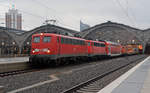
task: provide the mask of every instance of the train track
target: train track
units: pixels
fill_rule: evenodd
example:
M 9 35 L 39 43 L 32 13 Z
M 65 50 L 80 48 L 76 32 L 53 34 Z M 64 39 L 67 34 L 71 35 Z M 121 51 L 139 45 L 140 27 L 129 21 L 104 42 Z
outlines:
M 31 68 L 21 69 L 21 70 L 7 71 L 7 72 L 0 72 L 0 77 L 12 76 L 12 75 L 18 75 L 18 74 L 29 73 L 29 72 L 35 72 L 35 71 L 38 71 L 42 69 L 45 69 L 49 67 L 45 65 L 45 66 L 43 65 L 43 67 L 33 67 L 34 68 L 30 67 Z M 44 67 L 46 67 L 44 68 Z M 9 68 L 8 69 L 9 69 Z
M 42 70 L 40 68 L 34 69 L 35 68 L 31 68 L 29 69 L 19 70 L 7 72 L 4 72 L 0 73 L 0 77 L 3 77 L 15 75 L 26 73 L 38 71 Z M 100 76 L 103 77 L 103 76 L 104 75 Z M 137 60 L 139 60 L 138 58 Z M 128 64 L 127 63 L 127 65 L 128 65 Z M 119 68 L 118 67 L 118 69 L 119 69 Z M 111 72 L 110 71 L 110 73 L 111 73 Z M 109 73 L 108 72 L 108 74 L 109 74 Z M 105 74 L 105 76 L 106 76 L 106 75 Z
M 132 64 L 138 61 L 139 60 L 141 60 L 145 58 L 146 57 L 143 57 L 139 58 L 130 62 L 130 63 L 124 65 L 114 69 L 112 69 L 100 75 L 89 80 L 79 84 L 73 87 L 62 92 L 63 93 L 95 93 L 99 91 L 100 89 L 100 87 L 98 87 L 102 84 L 100 84 L 100 80 L 106 76 L 111 74 L 119 70 Z
M 36 69 L 30 68 L 32 69 L 19 70 L 15 71 L 7 72 L 0 73 L 0 77 L 12 76 L 15 75 L 27 73 L 31 72 L 40 71 L 40 69 Z

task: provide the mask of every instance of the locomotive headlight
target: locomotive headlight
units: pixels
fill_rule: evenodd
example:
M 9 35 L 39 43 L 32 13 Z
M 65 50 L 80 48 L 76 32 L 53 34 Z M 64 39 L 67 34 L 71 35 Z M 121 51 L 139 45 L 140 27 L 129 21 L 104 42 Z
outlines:
M 34 49 L 32 52 L 35 53 Z
M 47 53 L 50 53 L 50 50 L 48 50 Z
M 32 52 L 32 53 L 39 52 L 39 49 L 34 49 Z

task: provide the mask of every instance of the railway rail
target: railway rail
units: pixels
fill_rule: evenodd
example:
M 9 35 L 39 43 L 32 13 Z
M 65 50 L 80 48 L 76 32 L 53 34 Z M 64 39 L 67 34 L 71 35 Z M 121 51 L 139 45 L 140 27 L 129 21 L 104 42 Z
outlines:
M 44 68 L 47 68 L 45 64 L 45 66 L 43 64 L 43 67 L 37 66 L 39 67 L 31 66 L 28 64 L 30 63 L 17 63 L 13 64 L 7 64 L 9 65 L 5 64 L 6 65 L 8 66 L 4 66 L 6 67 L 3 69 L 8 69 L 3 71 L 2 67 L 1 69 L 2 69 L 0 72 L 0 77 L 4 77 L 9 76 L 20 74 L 32 72 L 38 71 L 43 68 L 46 67 Z M 112 57 L 110 58 L 114 58 L 116 57 Z M 20 65 L 15 65 L 18 64 Z M 0 66 L 1 68 L 1 64 Z
M 10 65 L 9 64 L 7 70 L 4 70 L 4 72 L 3 71 L 0 71 L 0 77 L 6 77 L 6 76 L 17 75 L 17 74 L 29 73 L 29 72 L 35 72 L 35 71 L 39 71 L 40 69 L 43 69 L 39 67 L 35 68 L 30 66 L 29 64 L 25 64 L 23 63 L 23 66 L 22 66 L 22 62 L 21 65 L 15 65 L 13 66 L 13 64 L 10 64 Z M 24 67 L 23 68 L 20 68 L 18 66 Z M 111 58 L 116 58 L 116 57 L 111 57 Z M 11 65 L 12 65 L 11 69 L 10 68 Z M 18 64 L 18 63 L 17 64 Z M 20 64 L 20 63 L 19 63 Z M 47 67 L 46 67 L 47 68 Z M 6 68 L 5 68 L 6 69 Z M 13 68 L 13 69 L 12 69 Z M 19 69 L 18 69 L 19 68 Z
M 131 62 L 117 68 L 111 69 L 108 71 L 100 75 L 89 80 L 79 84 L 73 87 L 62 92 L 63 93 L 95 93 L 99 91 L 100 89 L 99 85 L 100 85 L 99 81 L 106 76 L 111 74 L 112 73 L 113 73 L 119 70 L 132 64 L 138 61 L 139 60 L 141 60 L 145 58 L 146 57 L 142 57 L 140 58 L 139 58 L 135 60 L 131 61 Z
M 31 72 L 38 71 L 38 69 L 27 69 L 23 70 L 20 70 L 7 72 L 0 73 L 0 77 L 4 77 L 9 76 L 20 74 L 27 73 Z

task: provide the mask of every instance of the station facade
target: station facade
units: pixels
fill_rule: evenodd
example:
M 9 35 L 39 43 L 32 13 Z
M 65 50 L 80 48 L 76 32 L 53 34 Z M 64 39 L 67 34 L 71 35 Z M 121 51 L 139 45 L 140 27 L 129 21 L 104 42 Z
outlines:
M 36 28 L 29 31 L 26 31 L 13 29 L 2 27 L 0 27 L 0 56 L 7 55 L 28 54 L 27 55 L 30 53 L 31 41 L 31 36 L 36 33 L 55 33 L 65 35 L 74 36 L 74 35 L 82 38 L 94 40 L 100 39 L 101 40 L 106 40 L 116 42 L 123 44 L 142 44 L 144 49 L 148 49 L 150 50 L 148 46 L 150 46 L 150 29 L 144 30 L 137 29 L 123 24 L 114 23 L 109 21 L 110 22 L 108 22 L 101 24 L 95 26 L 84 30 L 85 31 L 80 32 L 65 28 L 54 25 L 49 25 L 51 24 L 41 26 Z

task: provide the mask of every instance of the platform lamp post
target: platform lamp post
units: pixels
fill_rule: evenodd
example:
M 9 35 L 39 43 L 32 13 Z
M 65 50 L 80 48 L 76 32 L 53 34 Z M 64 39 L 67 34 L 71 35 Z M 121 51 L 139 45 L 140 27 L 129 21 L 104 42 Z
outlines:
M 26 46 L 27 49 L 27 53 L 29 57 L 30 51 L 30 42 L 27 42 L 27 48 Z
M 135 42 L 135 40 L 132 40 L 132 44 L 136 43 Z
M 14 54 L 15 42 L 14 41 L 12 42 L 13 46 L 12 54 L 14 55 Z
M 5 50 L 3 48 L 5 44 L 4 42 L 0 43 L 2 44 L 2 51 L 4 51 L 0 53 L 3 53 L 3 55 Z
M 143 40 L 142 44 L 143 48 L 143 54 L 144 54 L 146 46 L 146 42 L 145 33 L 143 30 L 142 34 L 143 32 Z
M 120 40 L 117 40 L 118 43 L 120 43 Z

